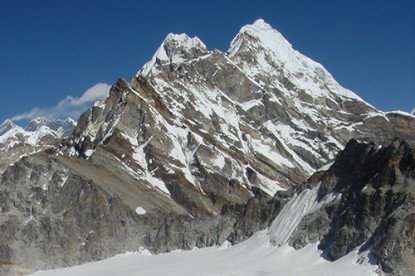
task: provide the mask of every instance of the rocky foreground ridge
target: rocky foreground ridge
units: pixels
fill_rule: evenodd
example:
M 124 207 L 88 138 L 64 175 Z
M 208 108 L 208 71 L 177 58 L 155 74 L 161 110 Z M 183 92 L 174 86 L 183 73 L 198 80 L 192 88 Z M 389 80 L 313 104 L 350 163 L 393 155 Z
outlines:
M 361 246 L 360 251 L 370 250 L 374 257 L 373 262 L 379 265 L 382 271 L 394 275 L 413 275 L 415 271 L 415 234 L 415 149 L 414 145 L 398 139 L 387 145 L 380 145 L 372 143 L 360 143 L 352 139 L 337 157 L 333 165 L 325 171 L 316 172 L 303 186 L 309 188 L 317 187 L 316 201 L 321 201 L 331 195 L 332 200 L 318 209 L 305 215 L 290 238 L 289 243 L 296 248 L 300 248 L 309 243 L 320 241 L 319 248 L 324 251 L 324 256 L 330 260 L 337 260 L 355 248 Z
M 109 97 L 96 103 L 93 108 L 82 115 L 72 135 L 54 146 L 21 159 L 5 170 L 0 179 L 0 269 L 9 273 L 25 273 L 36 270 L 74 265 L 145 247 L 153 252 L 160 252 L 221 244 L 225 239 L 235 243 L 245 239 L 256 231 L 267 227 L 293 195 L 320 182 L 319 197 L 333 192 L 342 193 L 341 197 L 305 218 L 289 240 L 296 248 L 318 239 L 328 258 L 336 259 L 362 243 L 366 243 L 377 257 L 383 270 L 397 272 L 414 269 L 408 263 L 413 260 L 408 252 L 413 249 L 413 226 L 410 219 L 413 209 L 413 144 L 415 137 L 415 117 L 400 113 L 383 113 L 366 103 L 352 92 L 340 86 L 322 66 L 299 53 L 276 31 L 259 19 L 254 24 L 243 27 L 232 42 L 228 52 L 210 51 L 198 38 L 169 34 L 152 59 L 128 82 L 121 79 L 112 86 Z M 386 154 L 376 162 L 374 144 L 350 142 L 327 173 L 316 172 L 324 165 L 334 160 L 350 139 L 396 147 L 395 137 L 408 141 L 396 152 L 407 157 L 394 159 Z M 405 230 L 410 241 L 403 241 L 397 234 Z M 354 218 L 359 215 L 363 223 L 356 226 Z M 381 170 L 388 164 L 392 165 L 387 174 Z M 343 155 L 349 155 L 349 161 L 339 161 Z M 407 244 L 398 248 L 394 246 L 398 242 Z M 377 205 L 381 210 L 372 210 Z

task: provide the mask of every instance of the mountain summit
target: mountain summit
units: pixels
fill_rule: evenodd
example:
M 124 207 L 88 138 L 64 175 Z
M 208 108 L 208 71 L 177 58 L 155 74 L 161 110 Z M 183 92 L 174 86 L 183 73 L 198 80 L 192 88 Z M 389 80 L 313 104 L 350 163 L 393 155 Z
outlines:
M 309 91 L 311 96 L 328 96 L 327 92 L 335 93 L 342 96 L 363 101 L 356 94 L 340 86 L 323 66 L 305 56 L 293 49 L 291 44 L 276 30 L 260 18 L 252 24 L 242 27 L 238 35 L 234 38 L 228 51 L 229 56 L 242 68 L 246 68 L 245 72 L 251 77 L 255 78 L 256 75 L 263 74 L 267 75 L 272 74 L 275 68 L 279 68 L 284 75 L 298 82 L 306 92 Z M 327 86 L 327 91 L 321 88 L 322 85 Z
M 286 204 L 294 205 L 297 194 L 308 188 L 321 173 L 320 168 L 332 162 L 350 139 L 388 145 L 396 137 L 414 142 L 415 118 L 401 113 L 383 113 L 338 84 L 324 67 L 299 53 L 275 30 L 261 19 L 253 24 L 244 26 L 232 41 L 229 51 L 209 50 L 197 37 L 169 34 L 149 62 L 129 82 L 120 78 L 112 87 L 108 98 L 99 101 L 81 116 L 72 134 L 52 147 L 21 159 L 3 172 L 0 186 L 1 226 L 4 234 L 0 238 L 0 263 L 5 271 L 27 271 L 72 265 L 108 257 L 143 247 L 155 253 L 221 244 L 225 241 L 235 244 L 244 240 L 257 231 L 268 227 Z M 321 198 L 310 197 L 310 206 L 317 206 Z M 291 229 L 281 243 L 288 243 L 295 229 Z M 351 245 L 342 254 L 352 251 Z M 301 239 L 301 244 L 307 243 L 308 239 Z
M 156 64 L 160 64 L 162 63 L 166 64 L 179 63 L 191 59 L 195 58 L 208 52 L 207 48 L 200 39 L 196 37 L 192 38 L 185 34 L 176 34 L 170 33 L 165 39 L 162 44 L 156 52 L 151 61 L 144 65 L 144 67 L 136 74 L 146 76 L 149 72 Z

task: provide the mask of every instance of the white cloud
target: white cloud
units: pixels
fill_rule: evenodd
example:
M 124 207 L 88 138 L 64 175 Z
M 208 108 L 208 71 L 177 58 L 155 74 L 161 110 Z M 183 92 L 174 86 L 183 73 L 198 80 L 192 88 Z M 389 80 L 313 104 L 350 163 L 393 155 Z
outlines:
M 415 107 L 414 107 L 411 112 L 411 114 L 415 115 Z
M 107 97 L 111 86 L 105 83 L 99 83 L 86 90 L 82 96 L 78 99 L 74 98 L 71 98 L 72 102 L 71 104 L 74 105 L 82 105 L 86 103 L 94 102 L 100 99 Z
M 39 117 L 44 117 L 53 119 L 60 118 L 64 119 L 70 117 L 76 120 L 80 115 L 83 112 L 90 107 L 91 103 L 104 98 L 108 96 L 111 86 L 105 83 L 99 83 L 86 90 L 82 96 L 78 98 L 70 96 L 68 96 L 59 102 L 56 106 L 43 108 L 35 107 L 31 111 L 16 115 L 11 118 L 12 121 L 30 120 Z

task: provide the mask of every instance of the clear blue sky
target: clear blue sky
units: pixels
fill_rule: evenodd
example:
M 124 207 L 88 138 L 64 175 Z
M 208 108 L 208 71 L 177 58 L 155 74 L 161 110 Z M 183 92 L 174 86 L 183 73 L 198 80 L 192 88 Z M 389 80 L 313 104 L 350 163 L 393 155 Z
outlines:
M 415 106 L 415 1 L 382 1 L 334 1 L 330 0 L 308 1 L 212 1 L 128 1 L 44 0 L 40 1 L 0 0 L 0 121 L 36 108 L 51 108 L 68 96 L 79 98 L 87 89 L 100 82 L 112 84 L 120 77 L 130 79 L 154 53 L 168 32 L 196 35 L 211 49 L 215 48 L 226 51 L 232 39 L 243 25 L 253 23 L 257 18 L 262 18 L 285 36 L 297 50 L 324 65 L 340 84 L 356 93 L 372 105 L 384 111 L 395 110 L 411 111 Z

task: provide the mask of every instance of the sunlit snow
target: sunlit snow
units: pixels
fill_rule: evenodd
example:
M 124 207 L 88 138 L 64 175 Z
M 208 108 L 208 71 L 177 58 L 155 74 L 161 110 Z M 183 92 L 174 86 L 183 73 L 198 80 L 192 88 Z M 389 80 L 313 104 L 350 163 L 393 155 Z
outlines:
M 244 276 L 267 275 L 302 276 L 316 275 L 323 276 L 332 276 L 377 275 L 374 271 L 378 268 L 369 263 L 370 258 L 367 252 L 359 253 L 357 249 L 340 259 L 334 262 L 327 261 L 320 256 L 322 252 L 317 249 L 317 244 L 311 244 L 301 249 L 296 250 L 286 244 L 280 247 L 272 246 L 269 240 L 268 231 L 264 230 L 254 234 L 250 239 L 235 246 L 230 246 L 226 242 L 222 246 L 156 255 L 143 254 L 142 252 L 121 254 L 103 261 L 89 263 L 75 267 L 34 273 L 33 276 L 49 276 L 53 275 L 68 276 L 78 276 L 97 275 L 104 276 L 120 275 L 129 276 L 138 275 L 147 276 L 163 275 L 200 276 L 227 275 Z

